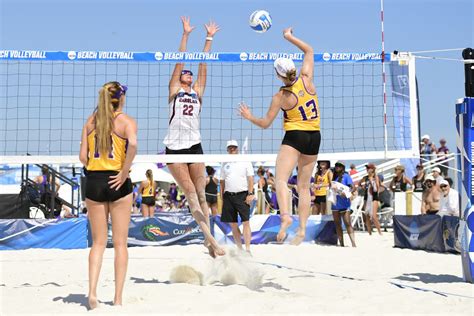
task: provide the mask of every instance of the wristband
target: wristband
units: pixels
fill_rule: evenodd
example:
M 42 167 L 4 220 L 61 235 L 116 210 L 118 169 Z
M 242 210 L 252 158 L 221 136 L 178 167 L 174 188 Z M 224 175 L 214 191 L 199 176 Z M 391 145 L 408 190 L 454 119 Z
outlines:
M 213 39 L 213 37 L 208 36 L 207 38 L 206 36 L 206 41 L 212 41 Z

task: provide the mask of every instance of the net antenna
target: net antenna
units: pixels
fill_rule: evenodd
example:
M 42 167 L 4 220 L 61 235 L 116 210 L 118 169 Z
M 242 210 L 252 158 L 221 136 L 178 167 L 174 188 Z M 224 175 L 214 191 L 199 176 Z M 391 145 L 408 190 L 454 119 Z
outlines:
M 265 52 L 209 53 L 69 51 L 38 51 L 0 50 L 0 164 L 13 164 L 18 163 L 79 164 L 78 155 L 81 132 L 85 120 L 93 111 L 97 103 L 98 90 L 107 81 L 118 81 L 128 86 L 125 112 L 137 120 L 139 149 L 135 162 L 199 162 L 214 163 L 239 160 L 262 162 L 267 165 L 274 163 L 284 134 L 281 113 L 269 129 L 260 129 L 237 115 L 237 106 L 242 100 L 250 105 L 253 113 L 261 118 L 267 111 L 272 97 L 282 84 L 275 76 L 272 62 L 279 57 L 289 57 L 300 69 L 303 58 L 303 53 L 269 53 Z M 417 102 L 415 72 L 415 60 L 410 53 L 384 54 L 383 59 L 389 70 L 384 94 L 382 84 L 382 53 L 333 53 L 315 53 L 315 84 L 320 105 L 322 142 L 318 159 L 333 160 L 412 158 L 419 156 Z M 167 132 L 169 116 L 168 85 L 175 62 L 184 62 L 188 68 L 197 73 L 198 64 L 205 61 L 208 65 L 207 86 L 203 98 L 200 125 L 204 155 L 163 155 L 163 140 Z M 226 152 L 225 143 L 233 138 L 242 145 L 247 139 L 247 154 L 230 157 Z

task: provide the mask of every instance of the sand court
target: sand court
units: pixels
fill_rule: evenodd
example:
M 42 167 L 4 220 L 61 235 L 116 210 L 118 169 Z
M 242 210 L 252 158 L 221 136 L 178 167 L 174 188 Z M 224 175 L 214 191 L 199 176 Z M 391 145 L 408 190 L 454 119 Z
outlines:
M 244 283 L 238 274 L 253 273 L 262 278 L 253 289 L 245 284 L 224 283 L 219 278 L 224 276 L 223 260 L 211 260 L 204 252 L 205 248 L 199 245 L 159 247 L 134 247 L 129 249 L 129 268 L 125 287 L 123 307 L 112 307 L 114 286 L 113 267 L 113 249 L 106 249 L 98 292 L 101 306 L 90 314 L 135 314 L 139 313 L 190 314 L 311 314 L 320 313 L 353 314 L 367 313 L 375 315 L 380 313 L 411 314 L 448 314 L 471 315 L 474 307 L 474 286 L 463 282 L 459 255 L 433 253 L 393 248 L 393 234 L 385 233 L 382 237 L 356 233 L 358 248 L 326 246 L 310 244 L 304 244 L 298 247 L 287 245 L 252 245 L 252 257 L 244 259 L 244 266 L 232 260 L 235 280 Z M 1 276 L 0 281 L 1 306 L 0 311 L 2 315 L 28 314 L 87 313 L 87 291 L 88 287 L 87 264 L 88 249 L 78 250 L 53 250 L 31 249 L 23 251 L 4 251 L 0 253 Z M 206 281 L 203 286 L 170 282 L 171 271 L 179 265 L 188 265 L 201 273 Z

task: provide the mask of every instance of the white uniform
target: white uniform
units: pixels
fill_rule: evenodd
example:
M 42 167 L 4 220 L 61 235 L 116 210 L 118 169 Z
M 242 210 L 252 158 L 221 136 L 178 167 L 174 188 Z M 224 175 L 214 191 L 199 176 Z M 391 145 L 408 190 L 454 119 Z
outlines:
M 197 93 L 192 88 L 190 93 L 186 92 L 182 87 L 180 89 L 172 101 L 169 105 L 169 124 L 168 133 L 163 142 L 168 149 L 175 150 L 187 149 L 201 142 L 200 127 L 200 120 L 201 104 Z

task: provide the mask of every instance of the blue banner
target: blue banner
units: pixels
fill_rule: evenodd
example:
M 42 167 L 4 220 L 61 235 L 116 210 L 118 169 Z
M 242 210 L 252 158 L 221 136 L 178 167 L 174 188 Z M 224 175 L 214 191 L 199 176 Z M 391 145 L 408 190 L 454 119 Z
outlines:
M 252 230 L 251 244 L 264 244 L 272 242 L 276 242 L 276 237 L 280 228 L 280 215 L 255 215 L 250 218 L 250 223 Z M 315 241 L 323 243 L 336 244 L 337 242 L 337 238 L 334 224 L 331 215 L 326 215 L 324 216 L 310 216 L 307 223 L 305 242 Z M 234 241 L 230 225 L 221 221 L 219 216 L 214 216 L 213 219 L 214 224 L 213 231 L 213 235 L 219 243 L 233 243 Z M 298 216 L 292 216 L 293 220 L 293 224 L 287 230 L 289 240 L 295 237 L 299 224 L 299 220 Z
M 30 50 L 0 50 L 0 60 L 27 60 L 50 61 L 123 61 L 146 62 L 176 62 L 180 61 L 195 62 L 271 62 L 280 57 L 284 57 L 292 59 L 297 62 L 303 60 L 304 53 L 283 53 L 261 52 L 238 52 L 234 53 L 212 52 L 164 52 L 160 51 L 152 52 L 108 51 L 52 51 Z M 331 63 L 350 62 L 382 62 L 382 55 L 379 53 L 325 53 L 314 54 L 315 62 Z M 390 62 L 390 54 L 385 55 L 385 61 Z
M 394 136 L 396 149 L 401 150 L 408 150 L 412 149 L 411 113 L 410 98 L 410 91 L 408 65 L 401 65 L 398 63 L 390 63 L 390 71 L 394 117 Z M 416 173 L 416 166 L 419 161 L 418 159 L 401 159 L 401 164 L 405 166 L 406 173 L 407 177 L 412 178 Z
M 169 213 L 160 213 L 151 218 L 146 218 L 139 216 L 135 216 L 131 218 L 131 222 L 129 227 L 128 246 L 146 246 L 175 245 L 198 244 L 203 243 L 204 237 L 197 223 L 189 212 L 171 212 Z M 112 245 L 111 234 L 109 237 L 109 245 Z M 108 232 L 111 233 L 111 228 Z
M 443 238 L 446 252 L 460 253 L 461 251 L 459 234 L 460 230 L 459 227 L 460 222 L 459 217 L 455 216 L 443 216 L 442 221 Z
M 437 215 L 425 215 L 409 216 L 395 215 L 393 219 L 394 236 L 395 242 L 395 247 L 415 249 L 425 250 L 439 252 L 445 252 L 442 228 L 442 218 Z
M 86 217 L 81 217 L 72 219 L 56 219 L 48 220 L 44 219 L 40 220 L 32 219 L 18 219 L 0 220 L 0 250 L 14 250 L 34 248 L 45 248 L 74 249 L 87 248 L 87 224 L 88 222 Z

